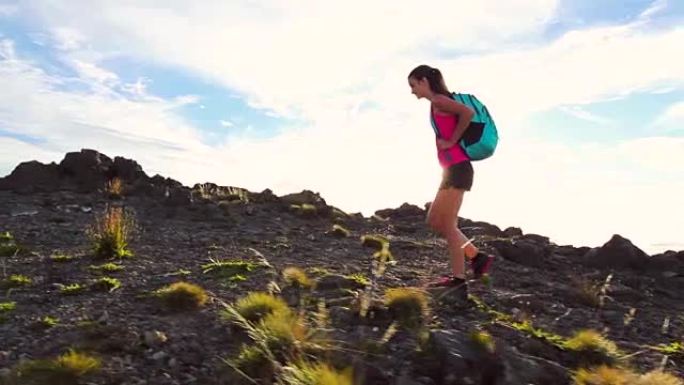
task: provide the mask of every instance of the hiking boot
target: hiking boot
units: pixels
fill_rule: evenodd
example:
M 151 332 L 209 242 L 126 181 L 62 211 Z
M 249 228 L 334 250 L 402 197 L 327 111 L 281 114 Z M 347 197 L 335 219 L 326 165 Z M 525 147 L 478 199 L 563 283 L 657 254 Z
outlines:
M 428 287 L 434 288 L 441 287 L 446 288 L 451 287 L 455 287 L 465 283 L 465 279 L 457 278 L 451 275 L 444 275 L 435 280 L 430 282 L 425 285 Z
M 494 258 L 494 256 L 490 254 L 486 254 L 482 252 L 478 252 L 476 256 L 471 260 L 471 266 L 473 273 L 475 279 L 479 279 L 485 274 L 487 274 L 490 268 Z
M 445 276 L 427 284 L 428 289 L 434 289 L 433 294 L 436 300 L 449 304 L 460 306 L 468 302 L 468 286 L 465 279 L 458 278 L 451 276 Z

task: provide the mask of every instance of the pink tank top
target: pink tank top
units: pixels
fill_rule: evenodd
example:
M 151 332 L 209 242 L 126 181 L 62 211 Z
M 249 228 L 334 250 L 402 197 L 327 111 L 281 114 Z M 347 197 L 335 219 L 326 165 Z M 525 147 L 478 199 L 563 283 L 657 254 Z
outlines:
M 440 150 L 438 146 L 437 149 L 438 159 L 441 166 L 445 167 L 468 160 L 469 158 L 459 143 L 445 150 Z M 453 134 L 458 122 L 458 117 L 451 114 L 440 114 L 433 111 L 433 116 L 441 138 L 450 138 Z M 437 147 L 437 139 L 435 142 Z

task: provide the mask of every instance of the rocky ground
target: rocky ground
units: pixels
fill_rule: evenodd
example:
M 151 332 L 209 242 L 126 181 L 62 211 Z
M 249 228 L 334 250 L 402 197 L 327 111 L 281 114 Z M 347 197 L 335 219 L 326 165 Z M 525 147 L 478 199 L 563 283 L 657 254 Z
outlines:
M 299 346 L 255 373 L 266 376 L 264 383 L 319 383 L 290 381 L 283 375 L 296 357 L 329 363 L 337 369 L 351 368 L 357 384 L 571 384 L 578 368 L 592 368 L 604 363 L 640 374 L 660 369 L 677 376 L 684 376 L 684 251 L 649 256 L 618 234 L 598 248 L 557 245 L 544 236 L 461 218 L 460 227 L 480 247 L 497 255 L 490 278 L 470 283 L 470 300 L 464 304 L 444 292 L 427 291 L 424 311 L 417 325 L 402 323 L 402 314 L 383 302 L 387 289 L 420 287 L 448 268 L 446 245 L 425 227 L 425 208 L 408 205 L 379 211 L 371 218 L 342 212 L 311 191 L 283 196 L 209 184 L 187 187 L 161 176 L 148 177 L 134 161 L 86 150 L 68 154 L 60 164 L 23 163 L 0 182 L 0 231 L 9 233 L 0 240 L 0 383 L 38 383 L 20 367 L 33 360 L 52 359 L 72 349 L 98 358 L 100 367 L 66 381 L 88 384 L 215 384 L 250 383 L 224 362 L 237 357 L 243 347 L 255 343 L 243 327 L 224 317 L 225 308 L 253 291 L 271 292 L 305 315 L 310 331 L 318 327 L 327 337 L 325 347 L 309 352 Z M 86 231 L 109 207 L 122 207 L 136 223 L 127 246 L 134 256 L 113 260 L 97 258 Z M 155 292 L 180 280 L 205 288 L 208 299 L 194 310 L 170 310 Z M 615 349 L 579 349 L 568 342 L 576 332 L 589 329 L 615 344 Z M 300 267 L 315 284 L 312 288 L 296 288 L 283 275 L 287 267 Z M 225 266 L 211 261 L 242 261 L 240 273 L 218 274 Z M 92 284 L 104 276 L 118 279 L 121 287 L 102 288 Z M 123 181 L 120 198 L 104 187 L 114 178 Z M 383 236 L 384 252 L 361 237 Z M 110 272 L 95 268 L 109 262 L 124 267 Z

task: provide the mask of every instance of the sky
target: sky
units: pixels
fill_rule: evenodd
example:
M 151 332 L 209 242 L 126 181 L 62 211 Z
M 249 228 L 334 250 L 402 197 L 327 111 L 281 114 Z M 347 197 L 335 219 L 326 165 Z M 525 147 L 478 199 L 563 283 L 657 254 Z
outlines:
M 473 93 L 488 106 L 498 126 L 500 141 L 494 157 L 474 163 L 474 186 L 465 196 L 460 216 L 548 236 L 557 244 L 597 247 L 619 233 L 650 254 L 684 248 L 684 7 L 680 0 L 521 0 L 443 1 L 391 0 L 330 2 L 308 0 L 100 1 L 0 1 L 0 176 L 6 176 L 22 161 L 60 162 L 67 152 L 88 148 L 137 160 L 149 175 L 160 174 L 188 185 L 209 182 L 261 191 L 268 188 L 280 195 L 307 190 L 319 192 L 329 205 L 370 216 L 377 210 L 409 203 L 422 207 L 435 196 L 440 179 L 434 137 L 428 117 L 429 101 L 412 96 L 406 76 L 419 63 L 440 68 L 451 91 Z

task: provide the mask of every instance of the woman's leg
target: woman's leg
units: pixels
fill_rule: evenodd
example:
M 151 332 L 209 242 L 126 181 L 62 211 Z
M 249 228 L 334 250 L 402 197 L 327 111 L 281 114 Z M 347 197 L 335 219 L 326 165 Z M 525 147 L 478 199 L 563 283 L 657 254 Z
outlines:
M 451 262 L 452 275 L 459 278 L 464 278 L 464 250 L 461 246 L 468 240 L 464 235 L 457 230 L 457 219 L 465 191 L 457 188 L 441 188 L 430 207 L 427 220 L 430 227 L 441 235 L 446 238 Z

